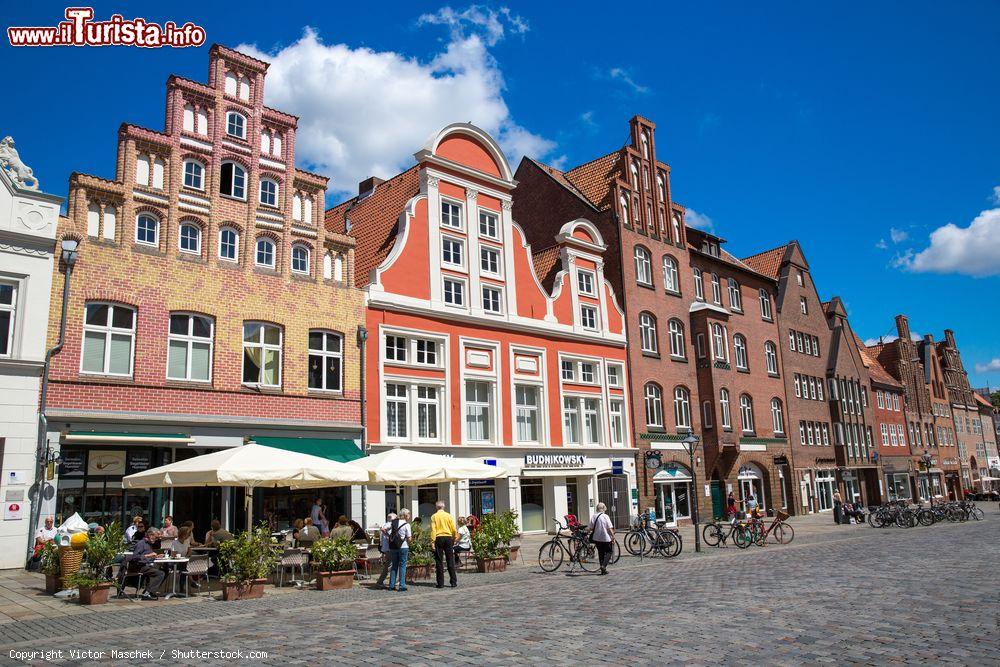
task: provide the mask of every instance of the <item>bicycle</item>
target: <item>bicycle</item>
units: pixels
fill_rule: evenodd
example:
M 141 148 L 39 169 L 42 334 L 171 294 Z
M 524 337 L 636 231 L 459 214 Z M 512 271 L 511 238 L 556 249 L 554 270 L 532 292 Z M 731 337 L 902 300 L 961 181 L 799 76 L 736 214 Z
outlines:
M 769 536 L 773 538 L 775 542 L 783 545 L 791 543 L 794 538 L 794 530 L 790 525 L 784 522 L 789 518 L 788 514 L 779 511 L 770 525 L 765 530 L 763 520 L 758 516 L 752 517 L 751 522 L 751 535 L 753 543 L 759 546 L 766 546 L 766 541 Z
M 668 558 L 672 558 L 680 554 L 683 548 L 682 538 L 675 529 L 654 527 L 651 523 L 648 511 L 635 517 L 625 538 L 625 548 L 633 556 L 659 555 Z
M 721 548 L 732 538 L 737 548 L 745 548 L 751 544 L 749 531 L 746 522 L 734 516 L 728 523 L 728 532 L 718 518 L 704 526 L 702 536 L 705 543 L 709 546 Z
M 545 572 L 550 573 L 559 569 L 568 555 L 570 566 L 570 572 L 577 564 L 585 572 L 596 572 L 601 567 L 596 547 L 581 531 L 572 532 L 568 537 L 562 533 L 569 528 L 557 519 L 553 518 L 556 528 L 555 537 L 545 543 L 540 547 L 538 559 L 539 567 Z

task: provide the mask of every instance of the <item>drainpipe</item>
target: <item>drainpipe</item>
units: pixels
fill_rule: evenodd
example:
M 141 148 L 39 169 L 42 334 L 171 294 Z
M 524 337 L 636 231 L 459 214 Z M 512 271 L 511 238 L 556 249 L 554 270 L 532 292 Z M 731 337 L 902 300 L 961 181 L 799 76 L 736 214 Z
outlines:
M 359 325 L 357 332 L 357 339 L 360 350 L 359 376 L 360 402 L 361 448 L 364 454 L 368 454 L 367 432 L 366 427 L 367 421 L 366 376 L 366 344 L 368 337 L 368 331 L 364 325 Z M 362 485 L 361 492 L 362 514 L 362 529 L 367 531 L 367 485 Z
M 49 370 L 52 358 L 61 351 L 64 345 L 67 315 L 72 271 L 77 259 L 79 242 L 75 239 L 66 238 L 61 241 L 61 257 L 66 267 L 62 297 L 60 327 L 57 344 L 46 352 L 42 375 L 39 405 L 39 419 L 36 455 L 34 492 L 31 496 L 31 504 L 25 566 L 27 567 L 34 551 L 34 535 L 40 520 L 45 471 L 49 455 L 47 436 L 48 423 L 46 413 L 47 395 L 49 380 Z

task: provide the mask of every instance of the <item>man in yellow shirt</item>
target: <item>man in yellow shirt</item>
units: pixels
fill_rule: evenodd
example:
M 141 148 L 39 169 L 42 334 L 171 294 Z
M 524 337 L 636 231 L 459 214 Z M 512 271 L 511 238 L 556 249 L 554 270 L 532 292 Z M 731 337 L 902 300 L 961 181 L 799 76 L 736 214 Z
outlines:
M 436 588 L 444 588 L 444 566 L 446 562 L 451 586 L 456 588 L 457 582 L 454 548 L 454 541 L 459 536 L 452 515 L 445 510 L 445 505 L 444 501 L 437 501 L 436 506 L 437 511 L 431 516 L 431 542 L 433 546 L 436 566 Z

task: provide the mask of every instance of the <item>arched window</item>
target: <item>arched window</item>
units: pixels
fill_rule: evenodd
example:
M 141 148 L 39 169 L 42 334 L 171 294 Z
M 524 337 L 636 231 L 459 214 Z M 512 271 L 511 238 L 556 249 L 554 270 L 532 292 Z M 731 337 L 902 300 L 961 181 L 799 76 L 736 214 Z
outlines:
M 261 132 L 261 152 L 264 156 L 271 152 L 271 136 L 269 131 L 265 130 Z
M 670 341 L 670 353 L 672 357 L 682 358 L 686 356 L 683 323 L 679 320 L 675 318 L 668 321 L 668 329 Z
M 676 387 L 674 394 L 674 407 L 676 426 L 679 428 L 691 428 L 690 399 L 688 390 L 683 387 Z
M 753 432 L 754 428 L 752 404 L 752 400 L 748 394 L 741 394 L 740 399 L 740 408 L 741 424 L 743 432 Z
M 712 288 L 713 302 L 718 305 L 721 305 L 722 301 L 721 296 L 721 286 L 719 276 L 715 273 L 711 273 L 711 284 Z
M 766 289 L 760 287 L 759 296 L 761 317 L 768 320 L 772 319 L 772 315 L 770 295 Z
M 644 396 L 647 426 L 658 427 L 663 427 L 662 406 L 662 392 L 659 386 L 654 383 L 646 383 L 644 391 Z
M 221 174 L 219 187 L 221 194 L 233 197 L 241 200 L 246 198 L 246 171 L 242 166 L 234 162 L 227 161 L 222 163 L 221 168 Z
M 676 260 L 669 256 L 663 256 L 663 265 L 664 285 L 666 290 L 671 292 L 680 293 L 678 266 Z
M 257 240 L 256 247 L 256 258 L 255 260 L 257 265 L 269 268 L 275 268 L 276 263 L 275 256 L 275 245 L 273 241 L 266 237 L 262 237 Z
M 722 427 L 727 429 L 731 428 L 731 420 L 730 397 L 729 391 L 726 388 L 720 389 L 720 417 Z
M 236 75 L 232 72 L 226 72 L 225 76 L 224 89 L 225 94 L 236 97 L 238 85 Z
M 226 131 L 228 135 L 242 139 L 246 139 L 246 118 L 241 114 L 231 110 L 227 115 Z
M 713 358 L 718 361 L 728 361 L 728 348 L 725 328 L 720 324 L 714 322 L 711 326 L 712 336 L 712 344 Z
M 634 250 L 634 255 L 636 278 L 638 283 L 651 286 L 653 284 L 651 268 L 651 257 L 649 251 L 641 246 L 636 246 Z
M 181 223 L 178 239 L 179 251 L 192 254 L 200 254 L 201 250 L 201 229 L 198 225 L 191 223 Z
M 674 232 L 675 239 L 674 239 L 676 243 L 681 244 L 682 242 L 681 227 L 681 218 L 679 214 L 674 214 L 672 217 L 672 221 Z
M 740 334 L 736 334 L 734 337 L 735 364 L 737 369 L 742 370 L 749 370 L 748 365 L 748 358 L 746 340 L 744 336 Z
M 148 155 L 138 155 L 136 162 L 136 184 L 141 185 L 148 186 L 150 182 L 150 160 Z
M 195 131 L 195 111 L 193 105 L 189 104 L 185 104 L 183 111 L 183 130 L 192 133 Z
M 311 196 L 305 196 L 303 203 L 303 220 L 306 225 L 313 225 L 313 201 Z
M 638 190 L 638 169 L 637 164 L 633 162 L 631 166 L 631 182 L 634 189 Z
M 660 202 L 665 202 L 665 183 L 663 177 L 659 174 L 656 179 L 657 183 L 658 197 Z
M 628 202 L 626 197 L 623 194 L 620 198 L 621 213 L 623 226 L 629 226 L 630 222 L 629 221 Z
M 781 401 L 777 398 L 773 398 L 771 401 L 771 411 L 773 428 L 775 435 L 784 434 L 784 428 L 783 415 Z
M 259 200 L 260 204 L 273 207 L 278 207 L 278 198 L 279 186 L 276 180 L 268 178 L 263 178 L 260 182 Z
M 293 220 L 301 221 L 302 217 L 302 199 L 300 193 L 295 192 L 293 196 L 292 214 Z
M 657 332 L 656 318 L 652 314 L 644 312 L 640 314 L 639 320 L 641 351 L 654 354 L 658 353 Z
M 236 229 L 229 227 L 223 227 L 220 229 L 219 242 L 219 258 L 228 261 L 238 261 L 239 243 L 239 234 Z
M 147 213 L 141 213 L 137 216 L 136 229 L 136 242 L 140 244 L 152 246 L 158 246 L 159 220 L 151 214 Z
M 730 305 L 732 310 L 742 311 L 742 303 L 740 287 L 737 281 L 732 278 L 728 278 L 728 285 Z
M 696 299 L 703 301 L 705 297 L 704 296 L 703 273 L 699 268 L 693 268 L 693 274 L 695 286 L 695 293 Z
M 280 133 L 275 133 L 273 137 L 272 146 L 272 154 L 277 157 L 281 157 L 282 151 L 282 138 Z
M 239 80 L 239 98 L 243 100 L 249 100 L 250 94 L 250 82 L 248 78 L 241 76 Z
M 333 278 L 334 280 L 340 282 L 344 281 L 344 256 L 339 253 L 334 257 Z
M 153 170 L 152 187 L 156 189 L 164 189 L 164 181 L 165 163 L 163 159 L 156 157 L 153 161 Z
M 310 251 L 307 246 L 300 244 L 296 244 L 292 246 L 292 254 L 291 271 L 302 274 L 310 274 Z
M 649 160 L 649 142 L 647 134 L 644 130 L 641 135 L 641 142 L 643 157 Z
M 778 375 L 778 366 L 776 348 L 776 346 L 773 342 L 767 341 L 764 346 L 766 366 L 767 372 L 772 375 Z
M 195 160 L 185 160 L 183 163 L 183 186 L 199 190 L 204 190 L 204 166 L 199 162 Z

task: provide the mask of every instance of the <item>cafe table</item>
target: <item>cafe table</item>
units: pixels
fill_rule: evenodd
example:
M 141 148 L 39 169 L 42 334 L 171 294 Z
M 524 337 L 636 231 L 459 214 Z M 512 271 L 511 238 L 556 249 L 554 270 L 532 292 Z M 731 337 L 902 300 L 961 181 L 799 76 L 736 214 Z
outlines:
M 188 597 L 177 591 L 178 575 L 180 565 L 188 563 L 190 559 L 182 557 L 159 557 L 152 561 L 158 566 L 167 569 L 171 575 L 171 592 L 166 595 L 164 599 L 169 599 L 175 597 Z

